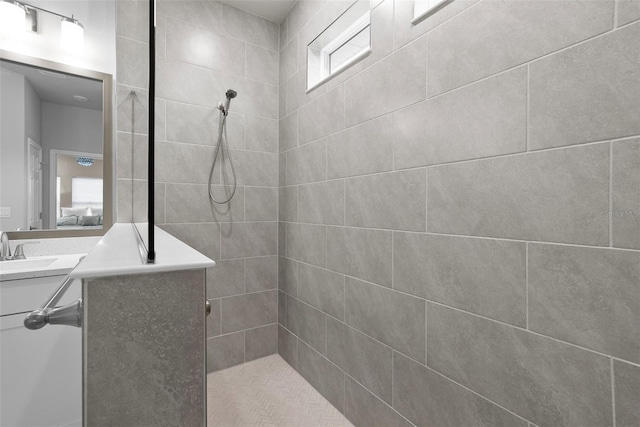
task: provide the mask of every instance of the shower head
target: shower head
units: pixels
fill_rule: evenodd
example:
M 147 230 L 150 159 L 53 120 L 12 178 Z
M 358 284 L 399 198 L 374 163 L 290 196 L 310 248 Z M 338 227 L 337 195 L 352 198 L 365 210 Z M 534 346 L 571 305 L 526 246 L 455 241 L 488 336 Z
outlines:
M 236 91 L 232 89 L 228 89 L 226 93 L 226 97 L 229 99 L 232 99 L 236 97 L 237 96 L 237 92 Z

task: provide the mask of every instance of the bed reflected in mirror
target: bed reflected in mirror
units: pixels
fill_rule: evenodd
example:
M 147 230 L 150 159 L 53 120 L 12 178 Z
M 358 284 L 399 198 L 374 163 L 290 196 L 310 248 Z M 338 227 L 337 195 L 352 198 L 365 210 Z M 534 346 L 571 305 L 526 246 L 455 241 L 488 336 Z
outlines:
M 21 238 L 44 237 L 43 232 L 55 230 L 69 236 L 102 234 L 111 224 L 111 202 L 110 161 L 105 161 L 106 153 L 111 153 L 111 113 L 110 108 L 111 76 L 51 62 L 28 58 L 19 61 L 10 54 L 3 52 L 0 62 L 1 79 L 0 168 L 0 229 L 4 231 L 19 231 Z

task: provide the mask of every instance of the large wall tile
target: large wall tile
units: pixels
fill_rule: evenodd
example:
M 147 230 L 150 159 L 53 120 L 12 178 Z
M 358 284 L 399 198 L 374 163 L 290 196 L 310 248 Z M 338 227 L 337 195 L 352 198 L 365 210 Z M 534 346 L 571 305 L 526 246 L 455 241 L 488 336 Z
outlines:
M 272 256 L 251 258 L 245 258 L 245 282 L 246 292 L 254 292 L 273 289 L 277 289 L 278 285 L 278 258 L 276 254 Z
M 298 262 L 294 260 L 280 256 L 279 259 L 279 290 L 293 296 L 297 296 L 298 280 Z
M 346 125 L 351 126 L 425 99 L 426 73 L 426 40 L 422 37 L 345 82 L 345 109 Z
M 282 152 L 295 148 L 298 144 L 298 115 L 297 111 L 295 111 L 279 120 L 279 150 Z
M 260 117 L 275 119 L 279 119 L 279 107 L 277 102 L 279 94 L 278 91 L 278 86 L 246 79 L 235 78 L 224 78 L 225 88 L 220 93 L 218 101 L 223 99 L 227 89 L 231 88 L 236 90 L 238 94 L 231 104 L 230 109 L 236 111 Z
M 279 188 L 279 221 L 293 222 L 297 221 L 298 215 L 297 209 L 298 207 L 298 187 L 283 187 L 285 186 Z
M 293 76 L 299 69 L 297 61 L 298 57 L 298 38 L 294 36 L 281 51 L 279 57 L 279 83 L 283 84 Z
M 425 362 L 425 304 L 424 300 L 360 281 L 355 279 L 347 278 L 345 288 L 345 323 L 388 345 L 414 359 L 421 362 Z
M 236 37 L 244 41 L 277 51 L 279 50 L 279 29 L 277 24 L 235 8 L 224 3 L 222 6 L 222 32 L 225 34 L 232 34 Z
M 627 141 L 623 141 L 612 143 L 612 213 L 610 211 L 612 227 L 612 244 L 616 247 L 635 249 L 640 249 L 640 138 Z
M 157 4 L 157 14 L 188 22 L 194 25 L 206 28 L 220 29 L 221 19 L 222 15 L 221 4 L 219 1 L 185 1 L 177 2 L 173 0 L 160 0 Z
M 217 260 L 215 266 L 206 269 L 206 276 L 207 298 L 217 298 L 221 297 L 241 294 L 245 292 L 244 263 L 244 259 L 237 259 L 235 260 Z
M 326 242 L 326 227 L 316 225 L 294 224 L 287 224 L 287 256 L 311 264 L 324 267 L 326 264 L 327 253 Z
M 221 327 L 220 304 L 220 299 L 207 299 L 210 303 L 211 307 L 211 312 L 207 315 L 206 320 L 206 337 L 209 338 L 217 336 L 221 334 Z
M 274 85 L 278 85 L 278 61 L 279 57 L 278 52 L 249 44 L 246 44 L 246 78 L 257 81 Z
M 522 327 L 526 326 L 526 276 L 525 243 L 485 239 L 404 233 L 395 233 L 393 255 L 393 285 L 395 289 L 447 305 Z
M 245 331 L 245 362 L 246 362 L 273 354 L 277 353 L 278 339 L 278 326 L 273 324 Z
M 278 157 L 276 153 L 259 152 L 236 150 L 230 150 L 230 154 L 234 162 L 236 173 L 237 185 L 265 186 L 272 187 L 277 187 L 278 181 Z M 225 167 L 229 176 L 230 181 L 231 179 L 229 165 L 225 163 Z
M 246 221 L 278 221 L 278 188 L 258 187 L 244 187 L 245 203 L 245 217 Z
M 116 47 L 118 54 L 117 69 L 118 83 L 127 85 L 138 88 L 148 88 L 149 64 L 147 59 L 149 44 L 121 37 L 116 37 Z
M 163 224 L 161 228 L 211 259 L 216 260 L 220 260 L 220 226 L 217 224 L 210 223 L 208 224 Z
M 338 178 L 393 170 L 393 118 L 390 114 L 382 117 L 345 130 L 328 137 L 327 172 L 328 178 Z
M 286 92 L 286 113 L 289 114 L 304 105 L 315 99 L 320 97 L 327 92 L 327 86 L 323 85 L 314 89 L 310 92 L 306 93 L 307 70 L 305 66 L 292 76 L 283 87 Z M 342 103 L 341 99 L 339 102 Z M 327 100 L 326 102 L 331 102 Z
M 345 415 L 356 427 L 410 427 L 412 424 L 407 421 L 390 407 L 373 394 L 352 379 L 347 376 L 345 384 Z
M 286 325 L 286 300 L 287 296 L 284 292 L 280 291 L 278 291 L 278 323 L 282 325 Z
M 322 139 L 306 145 L 293 149 L 287 153 L 287 184 L 292 185 L 320 181 L 326 179 L 326 140 Z
M 345 116 L 345 90 L 343 86 L 338 87 L 313 100 L 299 109 L 299 136 L 301 144 L 315 140 L 340 130 L 344 128 Z
M 340 225 L 344 224 L 344 181 L 340 180 L 336 181 L 331 181 L 315 183 L 298 186 L 298 205 L 297 210 L 299 222 L 316 223 L 332 225 Z
M 640 252 L 540 244 L 529 244 L 529 288 L 529 328 L 536 332 L 631 361 L 640 363 L 640 261 Z
M 229 334 L 207 339 L 207 372 L 212 372 L 230 367 L 244 362 L 244 332 Z
M 617 360 L 614 362 L 616 423 L 617 426 L 633 426 L 640 425 L 640 406 L 638 403 L 640 400 L 640 367 L 631 365 Z
M 189 144 L 183 144 L 155 141 L 155 178 L 157 182 L 206 184 L 208 182 L 214 149 L 213 147 L 209 147 Z M 220 173 L 215 171 L 212 178 L 212 183 L 216 184 L 220 184 Z
M 393 404 L 394 408 L 417 426 L 463 426 L 486 427 L 528 427 L 526 420 L 520 419 L 485 399 L 469 391 L 431 370 L 397 353 L 394 353 L 394 377 Z
M 248 115 L 245 120 L 245 129 L 246 149 L 249 150 L 259 151 L 278 152 L 278 135 L 279 129 L 277 120 Z M 232 118 L 226 124 L 231 125 Z M 229 116 L 233 117 L 232 112 Z
M 527 101 L 527 72 L 525 66 L 517 69 L 477 83 L 445 95 L 405 108 L 394 113 L 394 164 L 396 169 L 436 164 L 526 151 Z
M 148 3 L 141 1 L 125 1 L 116 1 L 116 30 L 118 36 L 122 36 L 127 38 L 144 42 L 148 41 L 149 32 L 147 27 L 140 25 L 140 22 L 149 22 L 149 10 Z
M 427 309 L 427 365 L 450 378 L 538 425 L 561 426 L 565 425 L 612 426 L 610 362 L 609 358 L 522 330 L 434 304 L 429 303 Z
M 298 349 L 298 342 L 297 337 L 285 328 L 279 325 L 278 328 L 278 353 L 286 360 L 288 364 L 297 369 Z
M 167 140 L 170 141 L 202 145 L 217 146 L 219 126 L 220 111 L 216 109 L 187 104 L 179 102 L 167 101 Z M 245 115 L 231 110 L 225 124 L 226 135 L 225 140 L 229 148 L 245 149 Z M 213 156 L 210 156 L 211 162 Z
M 640 87 L 637 83 L 640 78 L 640 56 L 636 47 L 640 41 L 640 26 L 633 25 L 535 62 L 530 65 L 530 123 L 529 140 L 530 148 L 537 149 L 597 141 L 640 134 L 640 122 L 636 119 L 640 113 Z M 602 4 L 605 2 L 588 2 L 592 4 Z
M 229 204 L 224 206 L 214 204 L 209 200 L 208 184 L 166 184 L 166 223 L 173 223 L 221 222 L 244 221 L 244 188 L 238 188 L 234 197 Z M 226 188 L 217 185 L 211 187 L 211 191 L 218 200 L 228 197 L 228 192 Z
M 360 382 L 379 397 L 388 403 L 391 403 L 392 388 L 392 350 L 376 341 L 336 320 L 327 318 L 327 357 L 334 363 L 348 374 Z
M 340 411 L 344 411 L 344 373 L 337 367 L 317 352 L 303 342 L 300 342 L 298 352 L 298 369 L 301 375 L 333 405 Z
M 277 322 L 277 292 L 276 290 L 254 293 L 222 298 L 221 303 L 222 329 L 223 334 L 265 325 Z
M 166 57 L 199 66 L 221 71 L 225 73 L 244 77 L 245 73 L 245 43 L 233 38 L 227 37 L 204 29 L 185 22 L 172 19 L 168 19 L 166 29 Z
M 326 0 L 318 0 L 314 1 L 309 1 L 297 2 L 288 15 L 288 27 L 289 35 L 293 36 L 303 28 L 320 9 L 324 7 L 327 2 Z
M 390 287 L 392 278 L 392 232 L 342 227 L 328 227 L 327 234 L 327 248 L 328 252 L 327 267 L 332 270 L 386 286 Z
M 245 257 L 273 255 L 277 255 L 278 247 L 278 231 L 276 222 L 258 222 L 256 223 L 226 223 L 221 225 L 221 259 L 228 259 Z
M 212 94 L 220 94 L 221 97 L 226 91 L 225 86 L 219 77 L 219 73 L 215 71 L 173 60 L 159 58 L 156 62 L 156 96 L 168 100 L 178 101 L 208 107 L 215 107 L 220 100 Z
M 609 144 L 599 144 L 589 146 L 477 161 L 454 165 L 441 166 L 428 169 L 428 232 L 460 234 L 595 245 L 609 245 L 608 218 L 602 213 L 607 211 L 609 195 Z
M 326 354 L 326 344 L 327 338 L 326 333 L 326 315 L 310 306 L 293 297 L 287 297 L 286 306 L 286 327 L 298 337 L 321 353 Z
M 426 231 L 426 173 L 424 168 L 415 170 L 395 172 L 347 179 L 345 193 L 345 224 L 353 226 L 420 231 Z
M 344 293 L 345 279 L 342 275 L 323 269 L 300 263 L 299 268 L 298 298 L 303 301 L 328 314 L 341 320 L 344 318 Z
M 428 67 L 428 96 L 433 96 L 537 58 L 611 29 L 613 21 L 613 1 L 585 1 L 540 2 L 480 2 L 455 18 L 442 25 L 429 34 Z
M 634 21 L 640 19 L 640 1 L 636 0 L 617 0 L 618 9 L 617 14 L 617 20 L 618 26 L 624 25 Z

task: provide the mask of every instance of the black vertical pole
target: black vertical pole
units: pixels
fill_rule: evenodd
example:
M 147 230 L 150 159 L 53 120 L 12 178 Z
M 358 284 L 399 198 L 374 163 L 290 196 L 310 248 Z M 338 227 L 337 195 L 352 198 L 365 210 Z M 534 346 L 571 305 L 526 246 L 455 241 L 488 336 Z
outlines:
M 149 112 L 148 135 L 148 203 L 147 207 L 148 213 L 148 263 L 155 263 L 154 232 L 154 192 L 155 188 L 154 181 L 154 169 L 155 127 L 154 125 L 155 121 L 155 33 L 156 21 L 155 0 L 149 0 L 150 5 L 149 28 L 149 85 L 148 110 Z

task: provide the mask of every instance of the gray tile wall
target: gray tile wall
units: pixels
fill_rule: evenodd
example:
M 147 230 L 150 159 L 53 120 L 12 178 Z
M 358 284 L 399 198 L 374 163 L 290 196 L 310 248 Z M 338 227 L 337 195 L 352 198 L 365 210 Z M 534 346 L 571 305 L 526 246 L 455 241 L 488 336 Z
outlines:
M 280 26 L 279 229 L 278 345 L 280 354 L 357 426 L 539 426 L 628 427 L 640 425 L 640 143 L 640 54 L 640 4 L 637 0 L 529 1 L 456 0 L 417 25 L 411 25 L 412 0 L 372 0 L 372 54 L 329 82 L 306 94 L 306 45 L 348 6 L 348 2 L 301 0 Z
M 164 0 L 157 3 L 156 168 L 156 224 L 216 261 L 218 265 L 206 271 L 207 293 L 213 308 L 207 324 L 207 364 L 210 372 L 277 352 L 278 343 L 278 230 L 278 121 L 279 25 L 215 1 L 184 1 Z M 138 153 L 146 155 L 147 133 L 146 113 L 148 104 L 147 79 L 147 3 L 130 0 L 118 0 L 117 138 L 118 221 L 131 222 L 131 206 L 138 191 L 144 191 L 143 171 L 136 170 L 132 177 L 132 161 L 137 162 Z M 232 103 L 227 121 L 228 141 L 237 174 L 238 188 L 229 206 L 213 206 L 208 199 L 207 182 L 217 137 L 219 112 L 215 107 L 230 87 L 239 93 Z M 218 163 L 214 172 L 214 195 L 220 199 L 225 196 L 224 178 Z M 131 89 L 135 89 L 139 98 L 135 100 L 135 139 L 131 138 L 131 99 L 127 98 Z

